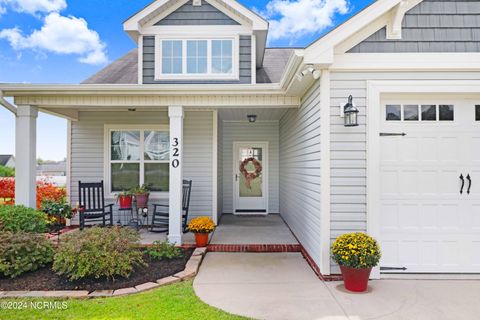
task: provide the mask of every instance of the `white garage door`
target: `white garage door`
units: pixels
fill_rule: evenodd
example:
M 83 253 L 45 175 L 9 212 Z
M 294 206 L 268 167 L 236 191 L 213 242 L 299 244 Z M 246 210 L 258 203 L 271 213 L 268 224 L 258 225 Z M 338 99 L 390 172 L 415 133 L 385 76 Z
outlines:
M 480 101 L 459 98 L 443 99 L 433 97 L 429 99 L 389 100 L 382 104 L 381 135 L 381 149 L 380 240 L 383 251 L 382 272 L 431 273 L 480 273 L 480 105 Z M 404 132 L 405 136 L 397 135 Z

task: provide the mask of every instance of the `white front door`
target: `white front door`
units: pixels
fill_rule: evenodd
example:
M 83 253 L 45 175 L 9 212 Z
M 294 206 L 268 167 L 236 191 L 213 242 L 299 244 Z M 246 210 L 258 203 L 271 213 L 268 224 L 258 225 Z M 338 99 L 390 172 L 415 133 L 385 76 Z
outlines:
M 382 104 L 380 169 L 381 175 L 380 190 L 380 239 L 383 255 L 381 262 L 382 273 L 480 273 L 480 105 L 480 100 L 474 101 L 457 97 L 447 98 L 430 97 L 426 98 L 390 99 Z
M 268 174 L 268 143 L 262 142 L 234 142 L 234 149 L 234 214 L 267 214 Z

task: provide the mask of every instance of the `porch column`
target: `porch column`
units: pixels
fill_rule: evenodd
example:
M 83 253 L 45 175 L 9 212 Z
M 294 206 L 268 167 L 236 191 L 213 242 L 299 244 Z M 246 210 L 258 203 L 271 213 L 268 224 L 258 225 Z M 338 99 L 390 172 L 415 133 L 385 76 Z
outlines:
M 15 181 L 15 203 L 18 205 L 23 205 L 27 207 L 36 208 L 36 122 L 38 115 L 38 108 L 27 105 L 19 105 L 17 110 L 16 121 L 16 145 L 15 170 L 16 174 Z
M 169 231 L 168 238 L 169 242 L 178 245 L 182 244 L 182 236 L 183 232 L 182 227 L 182 204 L 183 182 L 183 127 L 184 111 L 182 106 L 169 106 L 170 130 L 170 162 L 169 185 Z

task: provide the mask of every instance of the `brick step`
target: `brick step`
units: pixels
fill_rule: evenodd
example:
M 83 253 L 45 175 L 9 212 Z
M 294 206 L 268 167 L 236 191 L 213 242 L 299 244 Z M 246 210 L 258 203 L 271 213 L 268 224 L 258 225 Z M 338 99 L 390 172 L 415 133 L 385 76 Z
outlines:
M 297 244 L 210 244 L 207 248 L 207 252 L 249 252 L 264 253 L 287 252 L 301 252 L 301 245 Z

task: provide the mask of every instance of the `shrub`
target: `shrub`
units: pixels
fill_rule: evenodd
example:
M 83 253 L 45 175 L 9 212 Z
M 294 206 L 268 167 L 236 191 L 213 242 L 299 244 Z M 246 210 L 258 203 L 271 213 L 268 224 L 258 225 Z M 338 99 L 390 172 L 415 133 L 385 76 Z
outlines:
M 358 232 L 359 233 L 353 233 L 345 234 L 337 238 L 332 247 L 332 259 L 340 265 L 358 269 L 375 267 L 378 264 L 381 257 L 381 253 L 377 241 L 367 234 Z
M 0 215 L 1 227 L 3 231 L 19 232 L 38 233 L 42 233 L 46 232 L 48 220 L 45 214 L 34 209 L 29 208 L 22 206 L 0 206 Z
M 71 281 L 87 278 L 93 278 L 98 279 L 104 277 L 112 280 L 117 276 L 128 278 L 136 266 L 146 265 L 142 258 L 143 254 L 138 248 L 140 237 L 139 233 L 131 229 L 118 227 L 108 228 L 93 227 L 89 229 L 68 234 L 65 235 L 55 255 L 54 260 L 53 269 L 57 274 L 65 276 Z
M 175 247 L 175 245 L 165 242 L 155 241 L 152 246 L 146 249 L 145 252 L 152 260 L 173 259 L 176 258 L 181 257 L 183 254 L 180 248 Z
M 15 175 L 15 170 L 12 168 L 7 167 L 3 166 L 0 166 L 0 177 L 14 177 Z
M 33 271 L 48 264 L 53 260 L 54 250 L 51 243 L 43 235 L 20 232 L 16 233 L 10 232 L 0 232 L 0 274 L 5 275 L 3 276 L 14 278 L 26 272 Z
M 188 227 L 189 231 L 193 233 L 211 233 L 215 230 L 216 226 L 210 217 L 199 217 L 193 219 L 189 222 Z
M 43 201 L 47 200 L 60 201 L 66 198 L 66 189 L 58 187 L 51 183 L 47 181 L 37 181 L 36 192 L 37 190 L 36 205 L 37 209 L 41 209 Z M 0 178 L 0 199 L 5 199 L 7 204 L 14 204 L 15 194 L 15 178 Z
M 42 206 L 42 211 L 51 216 L 60 219 L 71 219 L 73 216 L 73 210 L 71 206 L 66 202 L 66 199 L 62 199 L 58 201 L 48 199 L 43 201 Z

